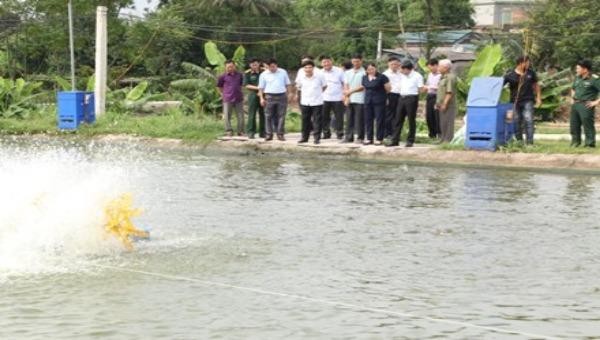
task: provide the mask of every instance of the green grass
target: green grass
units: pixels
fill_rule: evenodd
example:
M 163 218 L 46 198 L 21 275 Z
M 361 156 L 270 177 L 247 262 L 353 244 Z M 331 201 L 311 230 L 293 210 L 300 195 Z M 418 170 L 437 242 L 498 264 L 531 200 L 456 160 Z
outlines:
M 186 115 L 177 110 L 173 110 L 163 114 L 149 115 L 144 116 L 109 112 L 99 118 L 95 124 L 89 125 L 84 124 L 76 131 L 61 131 L 57 129 L 56 118 L 52 109 L 47 112 L 32 114 L 28 119 L 0 118 L 0 134 L 11 135 L 40 134 L 90 137 L 99 135 L 116 134 L 125 134 L 137 136 L 160 138 L 172 138 L 195 142 L 208 143 L 214 140 L 223 133 L 223 123 L 212 117 L 204 115 Z
M 600 148 L 589 148 L 579 147 L 575 148 L 571 147 L 568 141 L 536 141 L 534 145 L 530 146 L 526 146 L 516 142 L 512 142 L 505 146 L 502 146 L 496 151 L 502 153 L 523 153 L 546 154 L 600 154 Z M 436 147 L 441 150 L 465 150 L 464 145 L 457 145 L 443 144 Z
M 543 122 L 545 123 L 536 123 L 535 128 L 535 133 L 544 134 L 567 134 L 567 136 L 570 132 L 568 126 L 562 126 L 551 123 Z
M 136 115 L 121 113 L 109 112 L 99 118 L 94 125 L 82 125 L 77 131 L 67 132 L 58 130 L 56 126 L 55 108 L 49 107 L 43 112 L 32 114 L 27 119 L 5 118 L 0 118 L 0 134 L 7 135 L 42 134 L 61 136 L 74 136 L 89 137 L 112 134 L 124 134 L 144 137 L 181 139 L 187 141 L 208 144 L 223 134 L 224 130 L 223 122 L 211 116 L 205 115 L 187 115 L 177 110 L 172 110 L 163 114 L 143 115 Z M 512 143 L 499 149 L 498 152 L 509 153 L 572 154 L 600 154 L 600 148 L 571 148 L 568 141 L 536 141 L 534 146 L 524 146 L 517 143 Z M 298 132 L 301 126 L 300 115 L 295 112 L 289 112 L 286 121 L 286 131 L 291 132 Z M 440 150 L 464 150 L 464 145 L 450 145 L 444 144 L 435 147 Z M 430 144 L 434 141 L 425 137 L 417 137 L 416 142 L 420 144 Z M 418 121 L 418 132 L 426 131 L 425 121 Z M 540 125 L 538 129 L 553 128 L 550 126 Z M 563 133 L 564 128 L 558 127 L 556 131 Z M 402 136 L 406 136 L 407 131 L 403 131 Z
M 186 141 L 206 144 L 213 141 L 224 133 L 224 123 L 213 116 L 203 114 L 195 115 L 187 115 L 178 110 L 170 110 L 163 114 L 137 115 L 127 113 L 109 112 L 99 117 L 95 124 L 89 125 L 83 123 L 77 131 L 61 131 L 57 129 L 56 115 L 54 106 L 49 106 L 45 111 L 30 114 L 27 119 L 9 118 L 0 118 L 0 134 L 8 135 L 43 134 L 61 136 L 74 136 L 89 137 L 112 134 L 124 134 L 144 137 L 181 139 Z M 301 124 L 300 115 L 296 112 L 289 112 L 286 119 L 286 131 L 291 132 L 300 132 Z M 231 125 L 236 126 L 235 117 Z

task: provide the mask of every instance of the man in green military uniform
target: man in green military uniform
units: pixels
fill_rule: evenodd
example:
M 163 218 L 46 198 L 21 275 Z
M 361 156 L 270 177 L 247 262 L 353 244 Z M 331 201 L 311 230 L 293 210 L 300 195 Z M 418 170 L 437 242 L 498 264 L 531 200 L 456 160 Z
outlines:
M 576 73 L 577 75 L 572 88 L 573 103 L 571 111 L 570 124 L 570 130 L 572 138 L 571 146 L 576 147 L 581 144 L 581 125 L 583 125 L 585 136 L 585 147 L 595 147 L 595 130 L 594 121 L 595 107 L 600 104 L 598 97 L 600 90 L 600 79 L 596 76 L 592 76 L 592 63 L 588 60 L 582 60 L 576 64 Z
M 457 103 L 456 99 L 457 93 L 457 83 L 456 76 L 451 72 L 452 62 L 448 59 L 443 59 L 438 62 L 438 71 L 440 72 L 441 76 L 438 86 L 435 108 L 439 111 L 440 137 L 440 141 L 443 143 L 450 143 L 454 136 L 454 127 L 457 110 Z
M 264 109 L 260 104 L 260 99 L 258 96 L 258 90 L 259 78 L 261 71 L 260 66 L 260 62 L 257 58 L 250 61 L 250 69 L 245 73 L 244 80 L 244 86 L 249 92 L 247 100 L 248 100 L 248 121 L 246 131 L 247 136 L 251 139 L 255 139 L 255 135 L 258 131 L 260 138 L 265 138 L 265 118 Z M 257 131 L 256 126 L 256 115 L 257 111 L 259 118 L 259 127 Z

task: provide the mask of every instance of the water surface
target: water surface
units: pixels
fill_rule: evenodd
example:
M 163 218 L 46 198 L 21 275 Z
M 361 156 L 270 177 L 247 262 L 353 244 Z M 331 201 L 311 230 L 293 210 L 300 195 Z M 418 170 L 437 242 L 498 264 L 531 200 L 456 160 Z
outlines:
M 586 175 L 382 164 L 256 156 L 241 157 L 208 155 L 195 151 L 168 151 L 137 145 L 103 145 L 70 143 L 28 144 L 0 142 L 0 191 L 0 307 L 0 338 L 110 338 L 333 339 L 363 338 L 424 339 L 513 339 L 532 338 L 525 333 L 572 339 L 600 337 L 600 241 L 599 178 Z M 136 222 L 151 231 L 152 239 L 138 244 L 131 254 L 101 233 L 102 203 L 121 192 L 131 192 L 144 213 Z M 261 292 L 207 284 L 206 281 L 257 289 Z M 501 333 L 475 326 L 512 330 L 514 334 Z M 458 321 L 465 325 L 451 324 L 421 317 Z M 315 300 L 359 306 L 364 308 L 348 308 Z M 410 314 L 413 318 L 368 309 Z M 317 300 L 297 299 L 291 294 Z

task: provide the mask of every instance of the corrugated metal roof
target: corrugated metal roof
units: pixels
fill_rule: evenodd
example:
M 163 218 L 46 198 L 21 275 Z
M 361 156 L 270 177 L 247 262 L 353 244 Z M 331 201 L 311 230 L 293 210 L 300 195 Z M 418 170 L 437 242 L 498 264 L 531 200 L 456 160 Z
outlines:
M 442 44 L 453 44 L 471 34 L 476 33 L 471 30 L 448 30 L 450 31 L 436 32 L 435 35 L 435 40 Z M 404 41 L 408 44 L 421 44 L 427 42 L 427 32 L 406 32 L 408 33 L 398 35 L 397 39 Z

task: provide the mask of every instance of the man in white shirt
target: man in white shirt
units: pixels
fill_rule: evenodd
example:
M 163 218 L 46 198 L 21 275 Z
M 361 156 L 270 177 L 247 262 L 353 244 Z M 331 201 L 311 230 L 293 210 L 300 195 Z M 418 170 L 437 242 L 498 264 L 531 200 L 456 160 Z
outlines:
M 322 56 L 321 61 L 322 68 L 319 73 L 326 79 L 327 87 L 323 95 L 324 102 L 323 107 L 322 121 L 323 139 L 331 138 L 331 110 L 334 113 L 335 127 L 334 127 L 337 139 L 342 140 L 344 133 L 344 112 L 345 110 L 343 102 L 344 71 L 338 67 L 334 66 L 331 57 L 327 56 Z
M 440 122 L 439 111 L 435 107 L 437 95 L 438 84 L 441 78 L 441 75 L 438 71 L 438 60 L 434 58 L 428 61 L 427 65 L 430 71 L 427 77 L 426 84 L 427 93 L 426 102 L 426 119 L 430 138 L 436 138 L 440 136 Z
M 400 61 L 397 57 L 391 56 L 388 60 L 388 69 L 383 74 L 387 76 L 390 81 L 391 86 L 391 90 L 388 94 L 388 97 L 385 120 L 385 138 L 389 140 L 392 136 L 394 123 L 397 119 L 397 108 L 400 97 L 400 85 L 403 75 L 400 70 Z
M 294 81 L 294 84 L 296 88 L 296 94 L 294 98 L 293 97 L 293 101 L 298 103 L 299 104 L 301 100 L 301 92 L 299 88 L 298 87 L 298 83 L 302 81 L 303 78 L 304 80 L 305 75 L 305 71 L 303 66 L 305 62 L 309 61 L 313 61 L 314 63 L 314 59 L 313 56 L 305 54 L 301 56 L 300 63 L 300 67 L 296 73 L 296 77 Z M 319 69 L 315 67 L 314 69 L 314 73 L 318 73 L 320 71 Z M 311 126 L 311 132 L 312 130 L 312 124 Z
M 305 62 L 310 61 L 314 61 L 314 58 L 310 55 L 304 55 L 301 58 L 300 63 L 301 67 L 298 70 L 294 83 L 296 84 L 303 79 L 305 75 L 305 71 L 303 66 Z M 318 73 L 319 69 L 315 68 L 315 73 Z M 297 99 L 300 100 L 300 98 Z
M 401 70 L 403 74 L 400 85 L 400 98 L 397 110 L 397 119 L 394 125 L 394 131 L 390 142 L 387 146 L 399 146 L 400 136 L 404 124 L 404 120 L 408 117 L 409 131 L 406 142 L 406 147 L 411 147 L 414 145 L 416 133 L 416 114 L 418 106 L 419 93 L 424 91 L 425 89 L 422 75 L 414 70 L 414 64 L 409 60 L 404 60 L 401 65 Z
M 303 63 L 303 69 L 304 76 L 297 80 L 296 86 L 302 94 L 300 98 L 300 106 L 302 114 L 302 136 L 298 143 L 304 143 L 308 142 L 309 136 L 311 129 L 311 125 L 314 132 L 314 144 L 319 144 L 321 136 L 321 129 L 323 102 L 323 93 L 327 86 L 326 81 L 322 75 L 315 72 L 315 66 L 314 62 L 309 60 Z

